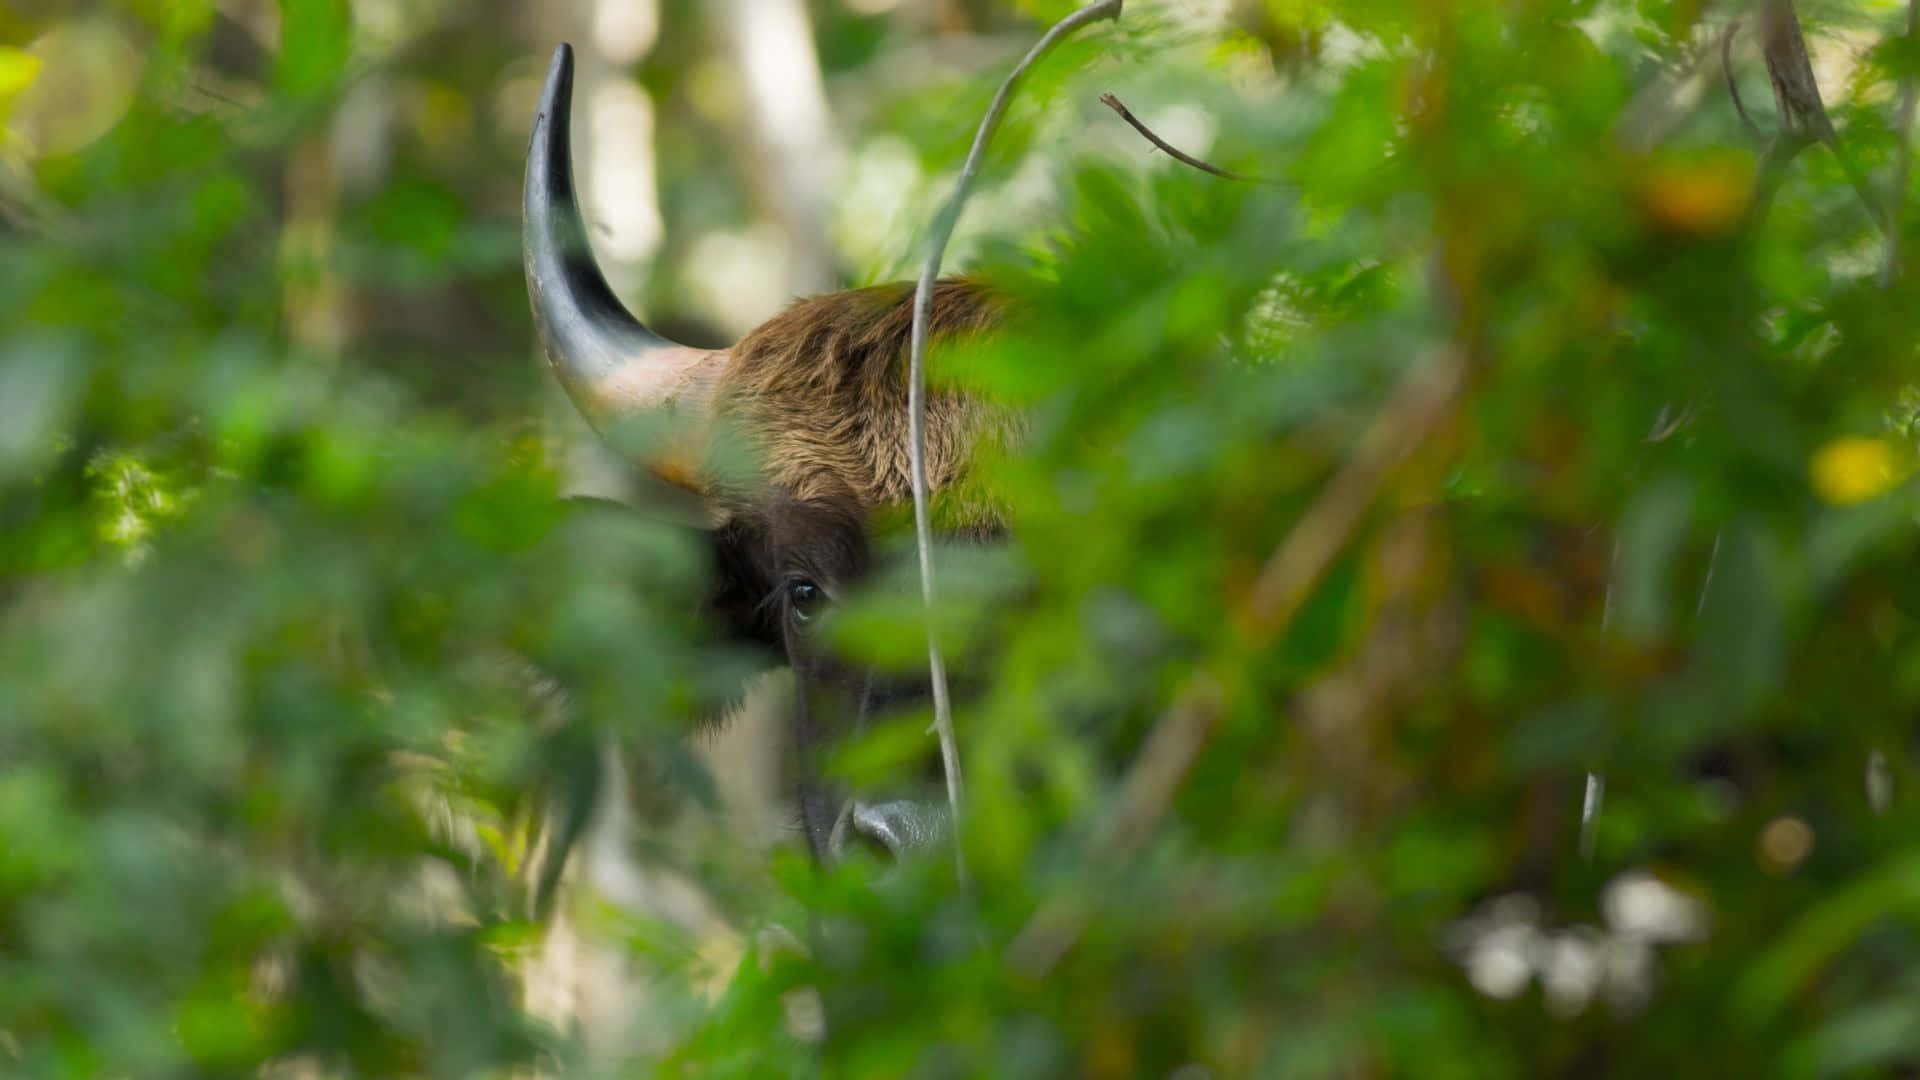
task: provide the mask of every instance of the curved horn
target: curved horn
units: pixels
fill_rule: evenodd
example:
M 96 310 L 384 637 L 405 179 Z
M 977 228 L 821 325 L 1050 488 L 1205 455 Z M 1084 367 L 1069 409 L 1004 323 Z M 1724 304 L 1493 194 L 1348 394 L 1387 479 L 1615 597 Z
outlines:
M 615 296 L 593 259 L 575 194 L 570 156 L 570 115 L 574 57 L 568 43 L 555 49 L 532 132 L 524 182 L 523 262 L 535 323 L 548 362 L 575 405 L 603 435 L 611 424 L 638 411 L 668 405 L 704 414 L 711 405 L 715 383 L 725 362 L 725 352 L 681 346 L 657 335 L 633 317 Z

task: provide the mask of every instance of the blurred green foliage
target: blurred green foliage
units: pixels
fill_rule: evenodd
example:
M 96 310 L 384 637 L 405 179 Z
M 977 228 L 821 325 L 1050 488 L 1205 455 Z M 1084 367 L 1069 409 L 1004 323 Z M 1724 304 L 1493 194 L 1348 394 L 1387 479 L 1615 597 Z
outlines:
M 1016 539 L 994 552 L 951 552 L 938 626 L 984 693 L 961 710 L 967 887 L 940 861 L 817 872 L 789 845 L 765 861 L 637 840 L 707 890 L 732 930 L 707 936 L 584 900 L 572 904 L 655 976 L 631 1023 L 662 1031 L 646 1066 L 677 1075 L 1578 1075 L 1899 1073 L 1920 1064 L 1920 837 L 1912 726 L 1920 708 L 1919 249 L 1910 199 L 1889 201 L 1904 255 L 1882 283 L 1887 241 L 1835 153 L 1809 148 L 1755 201 L 1761 159 L 1720 85 L 1721 8 L 1596 0 L 1569 5 L 1239 2 L 1218 21 L 1143 0 L 1050 58 L 1013 110 L 956 255 L 1020 302 L 1020 334 L 936 359 L 936 375 L 1024 407 L 1032 438 L 987 467 Z M 583 1040 L 528 1013 L 522 984 L 549 915 L 536 835 L 576 836 L 610 735 L 639 770 L 643 822 L 716 797 L 688 746 L 688 720 L 739 673 L 691 621 L 700 552 L 669 520 L 569 507 L 568 436 L 532 355 L 516 243 L 525 82 L 552 45 L 517 3 L 135 2 L 0 7 L 0 1075 L 497 1075 L 594 1068 Z M 817 49 L 853 169 L 899 176 L 907 219 L 835 255 L 854 281 L 903 272 L 1005 64 L 1071 3 L 812 4 Z M 733 69 L 704 42 L 726 5 L 661 4 L 661 45 L 630 72 L 654 99 L 668 245 L 640 291 L 671 318 L 699 272 L 691 238 L 768 218 L 709 103 Z M 1466 391 L 1371 491 L 1365 514 L 1282 634 L 1264 641 L 1236 616 L 1262 564 L 1325 493 L 1403 377 L 1443 351 L 1466 358 Z M 1914 66 L 1899 6 L 1802 6 L 1846 159 L 1884 200 L 1908 144 L 1893 106 Z M 1223 715 L 1168 812 L 1116 863 L 1096 841 L 1149 734 L 1195 670 L 1226 675 Z M 888 666 L 916 666 L 920 611 L 879 591 L 842 618 L 843 646 Z M 835 766 L 856 779 L 896 772 L 926 753 L 925 716 L 904 717 L 839 750 Z M 1271 182 L 1220 182 L 1157 156 L 1094 101 L 1108 89 L 1215 164 Z M 1698 925 L 1667 940 L 1630 917 L 1628 871 L 1650 871 Z M 356 186 L 336 164 L 369 100 L 388 109 L 383 165 Z M 1080 930 L 1055 963 L 1022 955 L 1039 910 L 1077 911 Z M 1770 131 L 1767 80 L 1749 27 L 1731 55 L 1748 110 Z M 816 991 L 832 1026 L 824 1042 L 794 1017 Z M 567 688 L 567 717 L 536 692 L 528 664 Z M 1583 836 L 1588 774 L 1605 784 Z M 946 43 L 972 65 L 928 61 Z

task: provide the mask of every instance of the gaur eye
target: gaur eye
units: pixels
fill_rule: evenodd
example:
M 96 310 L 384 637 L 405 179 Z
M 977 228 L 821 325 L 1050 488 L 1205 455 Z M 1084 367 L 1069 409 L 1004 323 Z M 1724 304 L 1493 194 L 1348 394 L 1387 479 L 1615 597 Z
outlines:
M 824 608 L 827 598 L 825 592 L 812 581 L 804 579 L 794 579 L 787 585 L 789 609 L 795 621 L 804 623 L 810 620 Z

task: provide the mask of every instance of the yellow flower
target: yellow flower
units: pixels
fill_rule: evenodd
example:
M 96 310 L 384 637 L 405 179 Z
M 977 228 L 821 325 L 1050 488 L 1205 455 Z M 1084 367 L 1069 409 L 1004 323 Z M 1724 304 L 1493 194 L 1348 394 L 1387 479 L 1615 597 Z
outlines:
M 1903 480 L 1906 470 L 1894 446 L 1884 439 L 1855 436 L 1846 436 L 1830 441 L 1815 453 L 1810 464 L 1810 477 L 1814 491 L 1824 501 L 1837 505 L 1852 505 L 1880 496 Z

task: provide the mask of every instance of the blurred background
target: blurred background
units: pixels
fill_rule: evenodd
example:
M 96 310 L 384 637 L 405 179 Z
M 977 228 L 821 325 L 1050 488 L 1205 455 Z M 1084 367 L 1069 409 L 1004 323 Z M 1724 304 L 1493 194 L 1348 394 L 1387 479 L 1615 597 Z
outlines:
M 783 809 L 777 676 L 724 732 L 689 732 L 695 703 L 727 692 L 741 663 L 704 647 L 692 619 L 701 552 L 665 518 L 575 512 L 567 493 L 647 501 L 646 485 L 595 442 L 536 360 L 518 252 L 522 155 L 553 45 L 576 46 L 575 162 L 595 254 L 623 299 L 671 338 L 724 345 L 803 294 L 907 278 L 999 79 L 1069 4 L 1043 0 L 11 0 L 0 5 L 0 1074 L 25 1076 L 1022 1075 L 1904 1075 L 1920 1066 L 1920 850 L 1913 753 L 1920 698 L 1920 393 L 1909 128 L 1920 61 L 1907 4 L 1136 0 L 1050 54 L 1017 97 L 946 257 L 1023 305 L 1022 332 L 937 362 L 936 377 L 1027 410 L 1029 442 L 986 465 L 1015 539 L 955 566 L 937 626 L 983 694 L 961 711 L 967 885 L 948 866 L 810 868 Z M 922 662 L 916 606 L 850 610 L 842 647 L 903 671 Z M 924 713 L 884 725 L 834 756 L 841 776 L 877 777 L 927 752 Z M 1110 91 L 1169 143 L 1255 181 L 1223 181 L 1170 160 L 1098 101 Z M 1163 801 L 1144 813 L 1131 795 L 1170 726 L 1188 741 Z M 1780 89 L 1782 26 L 1801 27 L 1822 112 Z M 1273 603 L 1276 551 L 1317 529 L 1324 558 Z

